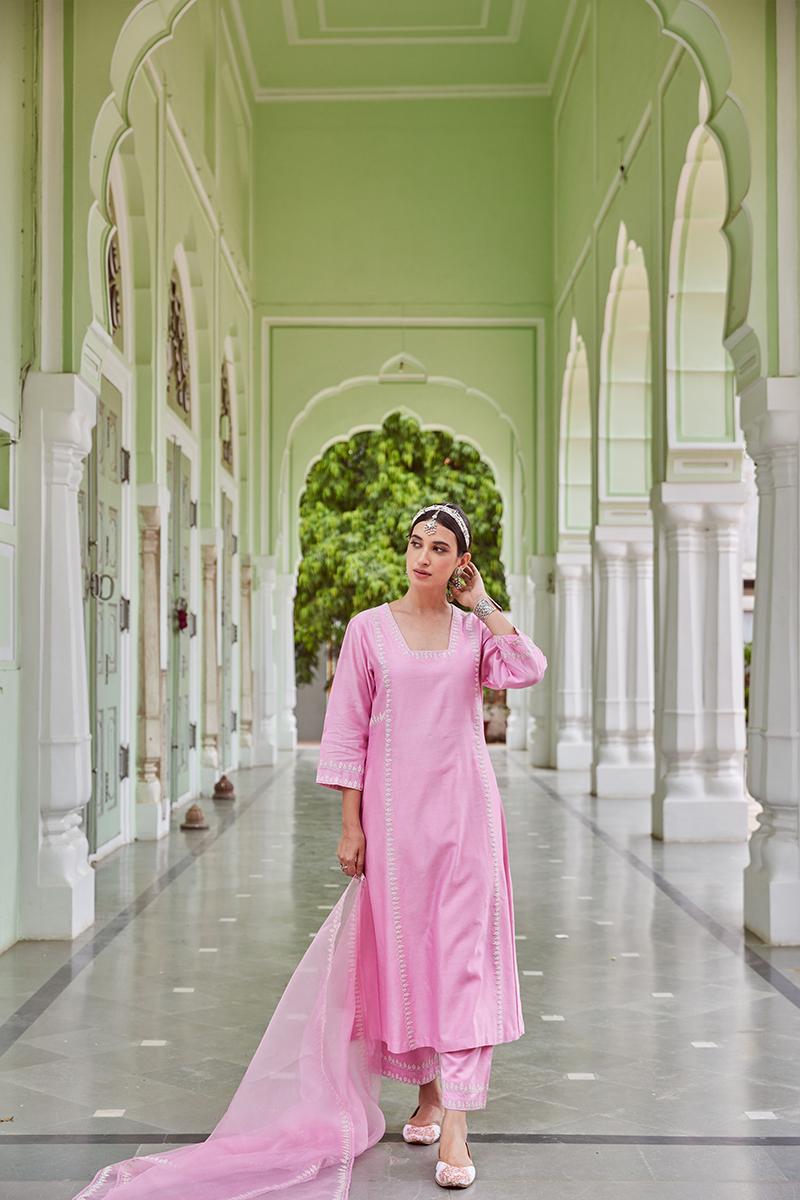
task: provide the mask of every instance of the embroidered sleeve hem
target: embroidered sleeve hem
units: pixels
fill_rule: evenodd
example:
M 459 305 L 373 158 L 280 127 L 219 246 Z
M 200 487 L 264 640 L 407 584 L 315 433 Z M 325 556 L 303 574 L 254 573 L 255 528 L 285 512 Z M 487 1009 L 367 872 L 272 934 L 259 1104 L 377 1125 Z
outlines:
M 321 785 L 332 788 L 350 788 L 362 790 L 364 765 L 362 762 L 320 762 L 316 775 L 316 782 Z

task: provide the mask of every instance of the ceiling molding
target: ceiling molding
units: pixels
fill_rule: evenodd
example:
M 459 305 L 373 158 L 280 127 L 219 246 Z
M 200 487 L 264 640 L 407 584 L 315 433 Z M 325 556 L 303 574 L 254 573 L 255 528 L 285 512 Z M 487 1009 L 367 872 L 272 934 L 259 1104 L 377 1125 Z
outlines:
M 467 84 L 461 85 L 422 86 L 394 86 L 350 89 L 334 88 L 257 88 L 254 98 L 256 103 L 333 102 L 376 101 L 404 101 L 413 100 L 548 97 L 550 93 L 546 84 Z
M 400 36 L 344 36 L 330 35 L 322 37 L 306 37 L 300 33 L 294 0 L 281 0 L 285 31 L 289 46 L 365 46 L 428 45 L 467 45 L 474 46 L 516 44 L 519 40 L 528 0 L 511 0 L 507 31 L 501 34 L 449 35 L 443 34 L 437 35 L 408 33 Z M 423 25 L 416 29 L 425 29 Z
M 332 87 L 267 87 L 261 85 L 249 38 L 240 0 L 228 0 L 239 50 L 255 103 L 286 103 L 382 101 L 464 99 L 551 98 L 568 44 L 568 37 L 577 7 L 577 0 L 569 0 L 548 77 L 545 82 L 460 84 L 448 85 L 392 85 L 348 88 Z M 511 40 L 518 41 L 527 0 L 513 7 L 512 14 L 515 18 L 510 25 Z M 332 45 L 331 39 L 321 39 L 315 44 L 299 37 L 296 44 L 305 45 L 313 44 Z M 375 43 L 362 39 L 354 39 L 356 45 L 369 45 Z M 470 44 L 486 44 L 487 38 L 480 43 L 468 37 L 462 41 Z M 403 44 L 398 38 L 385 39 L 390 44 Z M 290 0 L 282 0 L 285 17 Z M 429 43 L 434 39 L 424 37 L 420 42 Z
M 317 0 L 320 29 L 326 33 L 338 33 L 391 32 L 395 33 L 409 32 L 422 26 L 348 27 L 338 27 L 330 25 L 328 21 L 326 8 L 327 0 Z M 444 31 L 448 29 L 458 29 L 462 30 L 485 29 L 488 25 L 492 0 L 483 0 L 480 22 L 476 25 L 424 26 L 428 31 L 435 32 Z

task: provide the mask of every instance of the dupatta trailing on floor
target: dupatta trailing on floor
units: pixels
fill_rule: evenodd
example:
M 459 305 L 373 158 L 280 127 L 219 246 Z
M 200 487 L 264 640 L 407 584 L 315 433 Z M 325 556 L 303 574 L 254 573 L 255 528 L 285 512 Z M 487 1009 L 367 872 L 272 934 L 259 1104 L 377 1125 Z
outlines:
M 370 1027 L 370 1012 L 377 1012 L 374 934 L 364 875 L 354 877 L 313 939 L 285 989 L 259 1045 L 224 1115 L 204 1142 L 128 1159 L 103 1168 L 74 1200 L 250 1200 L 292 1188 L 292 1200 L 346 1200 L 354 1159 L 383 1136 L 386 1124 L 379 1103 L 381 1080 L 381 1041 Z

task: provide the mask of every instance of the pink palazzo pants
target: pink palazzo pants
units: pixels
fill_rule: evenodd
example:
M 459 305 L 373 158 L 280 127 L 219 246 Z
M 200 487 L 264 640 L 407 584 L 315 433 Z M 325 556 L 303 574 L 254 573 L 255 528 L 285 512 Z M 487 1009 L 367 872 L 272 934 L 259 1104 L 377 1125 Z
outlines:
M 480 1109 L 486 1107 L 492 1059 L 493 1045 L 437 1053 L 429 1047 L 420 1047 L 400 1053 L 393 1053 L 383 1048 L 381 1074 L 415 1085 L 423 1084 L 431 1081 L 441 1074 L 443 1105 L 446 1109 L 463 1110 Z

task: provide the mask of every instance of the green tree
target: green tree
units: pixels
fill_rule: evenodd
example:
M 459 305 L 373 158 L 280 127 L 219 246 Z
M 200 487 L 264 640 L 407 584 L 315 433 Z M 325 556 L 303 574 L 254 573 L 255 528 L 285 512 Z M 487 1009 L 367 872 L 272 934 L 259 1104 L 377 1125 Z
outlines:
M 406 533 L 411 517 L 422 505 L 444 500 L 460 505 L 469 517 L 474 538 L 470 549 L 489 592 L 504 608 L 509 604 L 500 557 L 502 502 L 491 472 L 474 447 L 441 431 L 423 431 L 416 420 L 399 412 L 388 415 L 380 430 L 364 432 L 331 446 L 310 471 L 300 505 L 300 540 L 302 552 L 294 610 L 297 683 L 311 683 L 320 647 L 329 641 L 339 646 L 347 623 L 354 613 L 403 595 L 408 586 L 405 565 Z

